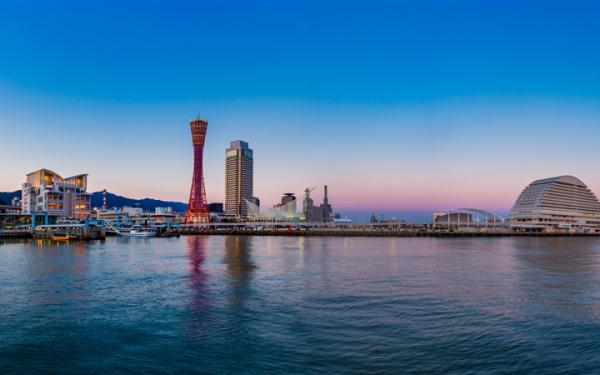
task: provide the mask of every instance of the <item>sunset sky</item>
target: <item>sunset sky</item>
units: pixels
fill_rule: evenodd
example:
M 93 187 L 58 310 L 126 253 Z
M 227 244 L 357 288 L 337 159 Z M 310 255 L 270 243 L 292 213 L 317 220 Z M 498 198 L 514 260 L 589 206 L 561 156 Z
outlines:
M 322 184 L 330 185 L 330 198 L 336 211 L 355 213 L 381 212 L 410 216 L 453 207 L 475 207 L 506 213 L 522 189 L 534 179 L 565 174 L 577 175 L 600 195 L 600 1 L 266 1 L 249 4 L 244 1 L 141 1 L 119 2 L 89 1 L 0 1 L 0 191 L 17 191 L 27 172 L 44 167 L 65 175 L 89 173 L 92 192 L 105 188 L 122 196 L 187 201 L 192 173 L 192 151 L 188 122 L 199 114 L 209 120 L 205 159 L 205 180 L 209 201 L 224 201 L 224 149 L 236 138 L 249 142 L 255 153 L 255 193 L 267 207 L 272 205 L 287 191 L 301 196 L 305 187 L 318 187 L 314 197 L 320 201 Z

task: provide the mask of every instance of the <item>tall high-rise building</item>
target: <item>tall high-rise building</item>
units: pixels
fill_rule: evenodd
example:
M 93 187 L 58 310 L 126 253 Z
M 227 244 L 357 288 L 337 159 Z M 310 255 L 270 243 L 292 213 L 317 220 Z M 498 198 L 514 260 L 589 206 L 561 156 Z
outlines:
M 208 223 L 210 219 L 206 196 L 203 174 L 203 151 L 208 124 L 206 120 L 198 118 L 190 122 L 190 126 L 192 138 L 194 157 L 194 165 L 192 182 L 188 207 L 185 218 L 185 223 L 190 224 L 195 224 Z
M 226 151 L 226 170 L 225 193 L 225 215 L 241 219 L 247 218 L 248 214 L 248 208 L 247 201 L 253 202 L 253 150 L 249 148 L 248 143 L 240 140 L 231 142 L 230 146 Z

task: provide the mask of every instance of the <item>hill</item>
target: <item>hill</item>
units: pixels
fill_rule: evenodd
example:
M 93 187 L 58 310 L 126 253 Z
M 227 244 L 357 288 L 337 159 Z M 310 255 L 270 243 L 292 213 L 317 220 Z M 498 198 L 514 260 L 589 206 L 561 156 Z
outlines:
M 0 204 L 4 204 L 9 205 L 14 197 L 21 198 L 21 191 L 19 190 L 20 191 L 10 192 L 0 192 Z
M 134 199 L 117 195 L 112 193 L 107 193 L 107 207 L 112 208 L 121 208 L 125 206 L 139 207 L 147 211 L 154 211 L 156 207 L 171 207 L 176 212 L 184 212 L 187 208 L 187 204 L 180 202 L 163 201 L 150 198 L 139 199 Z M 2 201 L 6 204 L 10 204 L 11 200 L 15 197 L 21 198 L 21 191 L 17 191 L 13 192 L 0 192 L 0 201 Z M 91 204 L 92 208 L 102 206 L 102 192 L 93 192 L 91 198 Z
M 107 192 L 107 208 L 121 208 L 125 206 L 139 207 L 146 211 L 154 211 L 156 207 L 171 207 L 174 212 L 185 212 L 187 208 L 187 204 L 181 202 L 163 201 L 150 198 L 138 199 L 140 200 L 125 197 L 110 193 Z M 91 199 L 91 207 L 102 207 L 102 192 L 93 192 Z

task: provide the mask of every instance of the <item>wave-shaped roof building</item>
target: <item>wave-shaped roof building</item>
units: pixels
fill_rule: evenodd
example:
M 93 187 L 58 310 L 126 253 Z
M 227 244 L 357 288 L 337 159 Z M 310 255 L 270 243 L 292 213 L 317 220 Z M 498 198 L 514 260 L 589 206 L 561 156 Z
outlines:
M 510 212 L 509 219 L 513 228 L 529 231 L 550 232 L 593 232 L 600 231 L 600 202 L 591 190 L 578 178 L 571 176 L 561 176 L 534 181 L 523 190 Z
M 41 169 L 27 174 L 27 181 L 22 184 L 22 212 L 26 214 L 45 212 L 53 216 L 65 217 L 88 218 L 91 212 L 91 194 L 87 193 L 87 184 L 88 174 L 82 174 L 65 178 L 54 172 L 47 169 Z

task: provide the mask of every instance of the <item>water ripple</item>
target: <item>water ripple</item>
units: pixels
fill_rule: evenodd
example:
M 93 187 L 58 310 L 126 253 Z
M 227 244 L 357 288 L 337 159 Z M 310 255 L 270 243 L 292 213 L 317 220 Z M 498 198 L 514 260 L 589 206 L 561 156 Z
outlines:
M 0 242 L 0 367 L 3 373 L 281 373 L 292 374 L 355 373 L 393 374 L 402 373 L 594 373 L 600 366 L 600 240 L 585 238 L 563 239 L 554 238 L 448 239 L 215 237 L 217 236 L 144 241 L 110 239 L 103 243 L 69 244 L 47 247 L 40 243 Z

